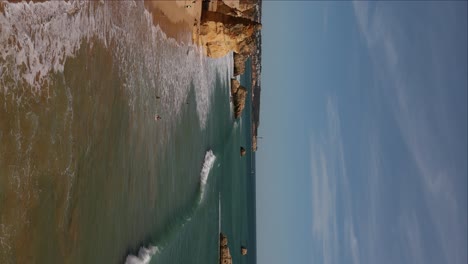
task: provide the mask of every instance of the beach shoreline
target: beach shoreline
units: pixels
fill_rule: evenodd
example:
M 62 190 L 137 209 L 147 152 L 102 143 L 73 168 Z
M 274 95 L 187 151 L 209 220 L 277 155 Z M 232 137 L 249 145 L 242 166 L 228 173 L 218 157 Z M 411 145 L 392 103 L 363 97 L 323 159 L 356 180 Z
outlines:
M 193 27 L 200 21 L 202 9 L 202 0 L 177 0 L 173 1 L 144 1 L 144 6 L 152 16 L 154 26 L 158 25 L 167 36 L 183 43 L 192 43 L 192 37 Z

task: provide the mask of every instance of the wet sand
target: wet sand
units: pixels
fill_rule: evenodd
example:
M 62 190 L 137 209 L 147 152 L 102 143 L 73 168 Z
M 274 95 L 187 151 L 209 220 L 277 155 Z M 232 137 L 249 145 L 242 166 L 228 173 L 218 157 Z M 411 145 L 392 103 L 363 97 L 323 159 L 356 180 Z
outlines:
M 200 21 L 202 6 L 202 0 L 177 0 L 173 1 L 145 1 L 145 8 L 153 15 L 153 23 L 160 26 L 163 31 L 167 34 L 167 36 L 186 43 L 190 43 L 192 40 L 193 27 Z
M 53 74 L 52 81 L 43 84 L 43 92 L 37 93 L 26 84 L 5 78 L 4 83 L 16 88 L 7 96 L 0 96 L 0 171 L 0 263 L 79 263 L 80 259 L 90 259 L 94 256 L 90 250 L 92 242 L 86 239 L 95 235 L 93 219 L 107 219 L 101 222 L 112 222 L 106 211 L 95 208 L 113 208 L 109 204 L 114 201 L 116 189 L 123 188 L 114 180 L 116 187 L 107 191 L 95 200 L 92 195 L 103 191 L 95 186 L 108 186 L 103 178 L 95 177 L 96 161 L 92 170 L 85 166 L 80 166 L 79 160 L 91 153 L 100 153 L 93 156 L 105 158 L 115 164 L 121 164 L 109 149 L 116 144 L 111 143 L 108 135 L 103 134 L 111 123 L 117 127 L 113 131 L 128 131 L 118 126 L 126 123 L 120 119 L 124 114 L 120 112 L 110 117 L 110 110 L 116 104 L 118 109 L 125 109 L 123 90 L 116 84 L 119 74 L 108 70 L 105 66 L 116 64 L 108 50 L 100 43 L 89 47 L 83 46 L 76 58 L 67 60 L 67 65 L 63 73 Z M 201 0 L 194 2 L 190 1 L 145 1 L 145 7 L 153 15 L 153 24 L 160 26 L 167 36 L 184 43 L 190 43 L 192 39 L 192 29 L 201 16 Z M 112 249 L 107 249 L 102 251 L 124 254 L 124 247 L 143 236 L 149 225 L 145 221 L 146 226 L 139 223 L 139 230 L 133 230 L 134 234 L 114 244 Z M 87 80 L 96 78 L 93 85 L 101 88 L 84 90 L 81 80 Z M 143 186 L 155 186 L 146 182 Z M 3 3 L 0 3 L 0 12 L 2 12 Z M 128 198 L 134 204 L 141 204 Z M 90 209 L 93 204 L 100 205 Z M 48 241 L 43 241 L 44 237 L 48 237 Z M 93 152 L 93 146 L 98 146 Z M 118 118 L 117 122 L 111 117 Z M 155 195 L 149 195 L 154 199 Z

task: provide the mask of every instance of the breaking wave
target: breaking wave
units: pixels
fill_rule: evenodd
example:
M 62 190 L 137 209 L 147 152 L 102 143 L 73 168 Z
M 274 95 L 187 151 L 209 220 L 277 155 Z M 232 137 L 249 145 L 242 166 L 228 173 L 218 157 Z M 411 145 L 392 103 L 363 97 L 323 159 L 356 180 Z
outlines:
M 157 254 L 159 251 L 159 247 L 149 246 L 148 248 L 144 247 L 139 248 L 138 256 L 130 255 L 127 258 L 125 263 L 128 264 L 148 264 L 150 261 L 153 255 Z
M 124 79 L 129 96 L 129 104 L 132 109 L 149 104 L 156 88 L 164 100 L 159 110 L 168 120 L 178 117 L 187 100 L 190 89 L 193 87 L 195 94 L 197 115 L 202 129 L 206 126 L 207 117 L 211 107 L 211 99 L 218 75 L 222 77 L 223 85 L 227 85 L 226 73 L 232 77 L 232 54 L 219 59 L 214 59 L 203 56 L 202 50 L 194 44 L 180 43 L 166 36 L 159 26 L 153 24 L 152 15 L 145 8 L 141 0 L 129 1 L 49 1 L 42 3 L 5 3 L 0 15 L 0 77 L 0 92 L 11 97 L 20 97 L 21 91 L 18 90 L 18 83 L 29 86 L 33 94 L 51 94 L 48 87 L 51 81 L 50 73 L 63 72 L 67 59 L 74 57 L 83 43 L 92 46 L 96 40 L 112 51 L 115 63 Z
M 205 158 L 203 166 L 200 175 L 200 198 L 199 203 L 201 203 L 204 197 L 206 184 L 208 180 L 208 176 L 213 166 L 216 157 L 210 149 L 205 155 Z
M 166 231 L 165 233 L 161 235 L 162 239 L 155 242 L 156 246 L 149 245 L 148 247 L 140 247 L 138 255 L 128 255 L 126 259 L 125 264 L 146 264 L 150 262 L 152 257 L 162 251 L 167 244 L 177 235 L 178 231 L 186 225 L 190 221 L 200 205 L 203 201 L 205 195 L 205 191 L 208 180 L 208 177 L 216 159 L 216 157 L 211 149 L 206 152 L 200 175 L 200 179 L 199 188 L 197 192 L 197 197 L 194 203 L 186 214 L 181 217 L 177 218 Z

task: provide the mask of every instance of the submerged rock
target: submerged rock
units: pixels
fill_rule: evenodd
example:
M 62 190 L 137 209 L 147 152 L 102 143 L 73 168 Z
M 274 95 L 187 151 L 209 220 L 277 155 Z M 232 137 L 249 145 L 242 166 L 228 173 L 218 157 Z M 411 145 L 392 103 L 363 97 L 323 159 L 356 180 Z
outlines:
M 246 248 L 242 246 L 241 249 L 241 255 L 247 255 L 247 248 Z
M 246 155 L 246 151 L 245 148 L 241 147 L 240 148 L 240 155 L 242 156 Z

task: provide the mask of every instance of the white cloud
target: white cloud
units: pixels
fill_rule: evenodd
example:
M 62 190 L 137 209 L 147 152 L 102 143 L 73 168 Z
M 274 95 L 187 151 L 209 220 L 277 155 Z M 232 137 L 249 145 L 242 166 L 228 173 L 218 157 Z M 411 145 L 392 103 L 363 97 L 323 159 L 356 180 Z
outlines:
M 323 31 L 326 32 L 328 31 L 329 12 L 328 4 L 325 2 L 323 6 L 323 12 L 322 10 L 323 20 Z
M 437 125 L 444 123 L 446 118 L 450 117 L 444 106 L 448 103 L 443 98 L 435 96 L 431 97 L 427 94 L 439 94 L 437 89 L 446 89 L 446 87 L 428 86 L 426 95 L 413 89 L 420 84 L 421 78 L 434 78 L 433 83 L 437 82 L 438 70 L 441 65 L 433 65 L 432 75 L 423 75 L 417 72 L 408 72 L 408 68 L 400 67 L 409 63 L 412 59 L 402 56 L 400 48 L 409 46 L 408 40 L 403 37 L 401 31 L 405 26 L 387 12 L 381 11 L 392 7 L 389 3 L 377 2 L 371 12 L 370 2 L 354 1 L 353 5 L 357 23 L 367 46 L 376 72 L 376 82 L 387 100 L 413 163 L 418 172 L 417 176 L 423 189 L 422 197 L 425 201 L 430 217 L 429 221 L 434 225 L 434 233 L 440 242 L 445 263 L 466 264 L 466 244 L 463 243 L 466 230 L 466 215 L 460 215 L 460 209 L 455 194 L 454 176 L 460 173 L 448 161 L 447 156 L 451 154 L 447 147 L 447 142 L 451 143 L 453 132 L 444 127 Z M 412 228 L 407 228 L 407 242 L 415 261 L 423 261 L 424 248 L 420 239 L 418 226 L 414 217 L 405 222 Z M 427 45 L 437 41 L 438 34 L 429 31 L 427 38 L 435 41 L 428 41 Z M 431 49 L 440 52 L 436 47 Z M 432 65 L 425 65 L 430 69 Z M 434 122 L 434 118 L 440 119 Z
M 357 239 L 352 221 L 347 227 L 347 231 L 349 236 L 349 240 L 348 240 L 350 247 L 353 263 L 361 263 L 360 260 L 360 255 L 358 239 Z
M 340 119 L 336 103 L 332 98 L 327 99 L 326 111 L 328 124 L 325 134 L 311 137 L 310 151 L 311 157 L 310 167 L 312 183 L 312 235 L 315 240 L 321 247 L 319 251 L 323 258 L 324 263 L 339 263 L 338 256 L 349 255 L 352 259 L 354 263 L 359 263 L 359 243 L 356 235 L 354 226 L 350 198 L 349 183 L 346 173 L 346 166 L 344 153 L 344 149 L 341 136 Z M 344 216 L 340 219 L 337 218 L 338 212 L 338 207 L 344 207 Z M 338 226 L 345 226 L 345 233 L 340 236 Z M 344 248 L 340 248 L 341 237 L 344 237 Z
M 427 263 L 425 258 L 422 244 L 421 240 L 420 225 L 414 213 L 410 215 L 406 215 L 402 217 L 401 222 L 402 231 L 407 241 L 408 249 L 408 254 L 410 258 L 410 262 L 416 264 L 420 264 Z
M 318 240 L 322 247 L 321 249 L 325 263 L 336 263 L 335 258 L 337 255 L 338 246 L 337 221 L 335 217 L 336 215 L 336 196 L 337 192 L 336 187 L 336 178 L 334 174 L 330 174 L 328 170 L 327 158 L 320 146 L 311 144 L 312 157 L 311 164 L 312 188 L 312 234 L 315 239 Z
M 368 169 L 367 173 L 368 177 L 367 188 L 367 200 L 369 203 L 367 214 L 368 222 L 366 227 L 367 235 L 366 239 L 368 245 L 366 249 L 367 263 L 382 263 L 381 258 L 376 253 L 381 246 L 378 242 L 381 238 L 380 232 L 378 228 L 378 221 L 377 217 L 379 212 L 378 211 L 380 207 L 379 204 L 381 201 L 380 195 L 381 195 L 380 179 L 382 176 L 382 156 L 379 137 L 374 126 L 369 129 L 369 135 L 367 147 L 368 149 Z

